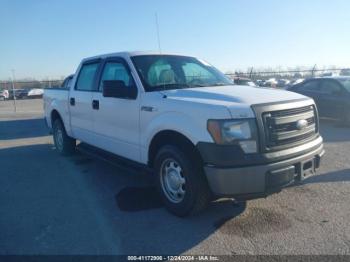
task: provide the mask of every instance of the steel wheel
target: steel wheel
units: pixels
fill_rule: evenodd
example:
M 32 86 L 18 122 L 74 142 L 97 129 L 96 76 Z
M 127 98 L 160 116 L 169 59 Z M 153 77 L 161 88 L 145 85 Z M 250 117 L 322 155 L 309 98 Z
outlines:
M 60 119 L 56 119 L 53 124 L 53 138 L 56 149 L 60 154 L 64 155 L 68 155 L 74 153 L 76 145 L 76 140 L 73 138 L 69 137 L 66 133 L 64 126 L 61 120 Z
M 58 127 L 55 131 L 55 138 L 56 146 L 59 151 L 63 151 L 63 145 L 64 147 L 63 142 L 64 144 L 63 137 L 63 131 L 59 128 Z
M 177 161 L 169 158 L 164 160 L 161 166 L 160 173 L 161 171 L 160 177 L 161 187 L 164 193 L 168 200 L 174 203 L 180 203 L 184 198 L 186 193 L 185 188 L 186 181 L 183 175 L 183 171 L 181 167 Z

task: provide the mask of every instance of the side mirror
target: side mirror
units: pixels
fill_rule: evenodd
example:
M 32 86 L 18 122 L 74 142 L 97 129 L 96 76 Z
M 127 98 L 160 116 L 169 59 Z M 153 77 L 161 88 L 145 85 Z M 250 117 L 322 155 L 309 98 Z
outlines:
M 111 97 L 129 99 L 136 99 L 137 95 L 137 88 L 134 86 L 128 87 L 130 86 L 126 86 L 124 82 L 119 80 L 106 80 L 104 81 L 103 82 L 103 96 L 106 97 Z

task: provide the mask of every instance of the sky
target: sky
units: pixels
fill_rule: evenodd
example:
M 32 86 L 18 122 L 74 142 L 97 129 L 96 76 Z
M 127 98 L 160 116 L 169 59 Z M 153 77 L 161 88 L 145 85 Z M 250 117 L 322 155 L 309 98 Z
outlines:
M 0 80 L 10 79 L 13 70 L 17 79 L 23 78 L 50 79 L 59 78 L 75 72 L 77 66 L 82 58 L 111 52 L 143 50 L 158 50 L 155 12 L 158 17 L 161 48 L 163 52 L 179 53 L 196 56 L 206 60 L 224 72 L 237 69 L 276 67 L 285 68 L 299 66 L 331 66 L 350 67 L 350 0 L 211 0 L 77 0 L 0 0 Z

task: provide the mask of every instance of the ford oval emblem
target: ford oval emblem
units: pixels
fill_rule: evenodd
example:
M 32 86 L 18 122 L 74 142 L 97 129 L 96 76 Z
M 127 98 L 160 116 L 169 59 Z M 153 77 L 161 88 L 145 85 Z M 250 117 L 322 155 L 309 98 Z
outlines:
M 308 125 L 308 121 L 303 119 L 304 120 L 298 120 L 296 124 L 297 129 L 300 130 L 301 130 L 305 129 Z

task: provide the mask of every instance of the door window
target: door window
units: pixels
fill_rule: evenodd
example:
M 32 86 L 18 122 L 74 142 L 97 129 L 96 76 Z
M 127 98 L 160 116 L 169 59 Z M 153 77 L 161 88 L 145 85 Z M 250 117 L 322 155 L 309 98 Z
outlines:
M 317 92 L 321 91 L 319 89 L 319 83 L 316 81 L 309 81 L 307 82 L 306 82 L 299 87 L 299 90 L 302 91 L 308 91 Z
M 76 87 L 77 90 L 86 91 L 94 91 L 94 81 L 95 77 L 99 64 L 100 63 L 89 63 L 91 64 L 87 64 L 83 65 L 80 71 L 77 82 Z
M 126 87 L 134 87 L 134 83 L 131 76 L 129 71 L 126 67 L 122 62 L 107 62 L 105 65 L 102 75 L 99 87 L 99 90 L 102 90 L 103 86 L 103 81 L 108 80 L 116 80 L 123 81 Z
M 336 94 L 341 92 L 341 87 L 335 81 L 327 80 L 326 80 L 321 82 L 321 90 L 323 93 L 330 94 Z

